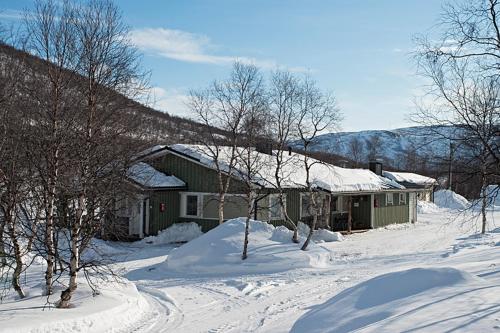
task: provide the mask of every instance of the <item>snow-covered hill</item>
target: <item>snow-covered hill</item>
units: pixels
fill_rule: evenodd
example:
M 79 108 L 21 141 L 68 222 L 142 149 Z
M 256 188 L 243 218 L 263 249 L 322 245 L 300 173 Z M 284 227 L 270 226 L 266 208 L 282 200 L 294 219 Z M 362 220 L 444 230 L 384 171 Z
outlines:
M 313 145 L 313 151 L 326 152 L 342 156 L 360 163 L 365 163 L 371 158 L 376 157 L 384 159 L 386 163 L 398 167 L 401 160 L 414 152 L 421 156 L 448 156 L 449 152 L 450 142 L 449 137 L 457 136 L 459 129 L 456 127 L 447 126 L 435 127 L 418 126 L 391 130 L 370 130 L 355 132 L 343 132 L 323 134 L 316 139 Z

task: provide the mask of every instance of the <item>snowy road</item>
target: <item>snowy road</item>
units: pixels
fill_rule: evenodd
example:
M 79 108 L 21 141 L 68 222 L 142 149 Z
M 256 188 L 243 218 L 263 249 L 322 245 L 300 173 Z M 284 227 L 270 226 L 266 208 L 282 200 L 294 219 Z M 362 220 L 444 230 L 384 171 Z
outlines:
M 436 215 L 422 216 L 419 224 L 415 226 L 406 225 L 398 228 L 371 231 L 367 233 L 354 235 L 344 242 L 322 244 L 332 252 L 333 261 L 332 266 L 326 269 L 306 269 L 263 275 L 204 277 L 175 276 L 160 269 L 156 262 L 152 266 L 137 267 L 132 277 L 140 276 L 140 280 L 135 281 L 140 291 L 150 298 L 149 303 L 157 309 L 159 324 L 149 327 L 150 332 L 162 330 L 185 332 L 288 332 L 296 320 L 312 306 L 324 302 L 346 288 L 379 274 L 419 266 L 454 266 L 495 279 L 500 278 L 494 268 L 499 266 L 497 251 L 490 252 L 479 261 L 478 256 L 482 256 L 488 248 L 474 251 L 474 246 L 465 246 L 463 252 L 458 237 L 471 231 L 460 227 L 456 222 L 452 227 L 445 223 L 450 216 L 444 214 L 437 217 L 441 221 L 436 221 Z M 140 332 L 146 332 L 148 328 L 144 327 Z

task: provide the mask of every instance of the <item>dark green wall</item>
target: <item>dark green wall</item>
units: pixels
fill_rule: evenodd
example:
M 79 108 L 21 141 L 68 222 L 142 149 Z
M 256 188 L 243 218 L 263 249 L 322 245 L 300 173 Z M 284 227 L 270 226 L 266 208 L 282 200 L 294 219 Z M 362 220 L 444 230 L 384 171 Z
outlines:
M 193 161 L 172 154 L 168 154 L 150 162 L 156 169 L 167 174 L 171 174 L 183 180 L 187 185 L 188 191 L 193 192 L 200 192 L 217 193 L 219 188 L 218 181 L 218 176 L 216 171 L 200 165 Z M 243 193 L 245 188 L 244 184 L 236 179 L 231 179 L 230 186 L 228 193 Z
M 378 207 L 375 208 L 374 217 L 374 228 L 386 226 L 390 224 L 401 223 L 405 223 L 409 222 L 409 194 L 405 192 L 406 200 L 406 204 L 399 204 L 399 193 L 392 193 L 393 197 L 393 205 L 387 205 L 386 200 L 386 194 L 376 194 L 375 197 L 378 203 Z
M 150 207 L 149 212 L 149 234 L 156 235 L 158 231 L 167 228 L 178 221 L 180 206 L 180 197 L 178 191 L 160 191 L 158 192 L 154 192 L 150 195 L 150 199 L 149 203 Z M 165 203 L 165 212 L 160 211 L 160 203 Z
M 187 159 L 170 154 L 168 154 L 159 158 L 148 162 L 157 169 L 167 174 L 172 174 L 186 182 L 188 192 L 217 193 L 218 185 L 217 172 Z M 180 218 L 180 195 L 178 191 L 162 191 L 152 193 L 150 197 L 150 220 L 149 233 L 154 234 L 178 222 L 197 222 L 205 232 L 217 226 L 218 220 L 210 219 Z M 385 193 L 374 195 L 378 202 L 378 208 L 375 208 L 374 217 L 374 227 L 382 227 L 394 223 L 407 223 L 409 218 L 408 206 L 409 198 L 406 192 L 406 204 L 399 204 L 399 194 L 394 192 L 394 205 L 386 206 Z M 371 212 L 371 202 L 369 194 L 364 196 L 354 196 L 355 200 L 359 203 L 359 207 L 354 207 L 354 200 L 352 204 L 353 229 L 363 229 L 370 228 Z M 300 221 L 300 193 L 304 191 L 300 189 L 287 189 L 286 193 L 287 213 L 294 222 Z M 346 219 L 346 215 L 332 214 L 331 222 L 332 227 L 342 230 Z M 232 178 L 229 193 L 245 193 L 245 185 L 240 181 Z M 272 221 L 273 226 L 284 225 L 284 221 Z M 259 195 L 263 195 L 275 192 L 274 190 L 264 190 Z M 166 207 L 165 212 L 160 212 L 160 203 L 164 203 Z M 246 207 L 242 207 L 242 216 L 246 215 Z

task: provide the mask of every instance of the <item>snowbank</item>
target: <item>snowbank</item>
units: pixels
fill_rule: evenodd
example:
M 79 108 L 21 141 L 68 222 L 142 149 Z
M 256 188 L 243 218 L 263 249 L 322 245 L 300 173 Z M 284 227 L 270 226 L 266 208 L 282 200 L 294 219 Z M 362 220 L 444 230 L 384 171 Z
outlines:
M 159 232 L 157 236 L 150 236 L 143 239 L 138 242 L 143 243 L 158 245 L 163 244 L 177 243 L 188 242 L 202 235 L 203 233 L 200 226 L 194 222 L 189 222 L 187 223 L 175 223 L 170 227 L 166 229 Z
M 487 285 L 485 281 L 459 269 L 446 268 L 416 268 L 382 275 L 361 283 L 340 293 L 325 303 L 315 307 L 300 318 L 294 325 L 291 332 L 358 332 L 389 332 L 414 331 L 438 332 L 447 331 L 452 328 L 469 332 L 490 331 L 495 325 L 495 316 L 488 317 L 486 314 L 493 308 L 497 307 L 500 300 L 500 287 Z
M 450 190 L 439 190 L 434 193 L 434 202 L 438 207 L 456 210 L 462 210 L 468 208 L 470 204 L 467 199 L 460 195 Z
M 430 214 L 439 212 L 440 208 L 434 203 L 433 202 L 421 201 L 419 200 L 417 203 L 417 213 L 420 214 Z
M 325 229 L 318 229 L 313 232 L 312 240 L 316 243 L 343 241 L 344 239 L 341 233 L 337 232 L 333 232 L 329 230 Z M 299 222 L 297 227 L 300 236 L 306 238 L 310 230 L 309 226 L 304 223 Z
M 244 262 L 241 258 L 243 245 L 245 222 L 244 218 L 230 220 L 171 252 L 165 263 L 168 269 L 189 274 L 203 274 L 214 275 L 225 274 L 266 273 L 284 271 L 297 268 L 326 267 L 331 259 L 329 251 L 311 242 L 307 251 L 300 251 L 300 244 L 291 243 L 292 232 L 284 227 L 276 228 L 267 223 L 258 221 L 251 221 L 248 249 L 248 257 Z
M 149 316 L 150 306 L 144 298 L 137 290 L 135 285 L 131 283 L 114 283 L 106 287 L 101 287 L 99 295 L 92 297 L 89 289 L 82 280 L 72 301 L 74 307 L 69 309 L 59 309 L 47 307 L 47 297 L 41 295 L 41 288 L 33 286 L 30 290 L 30 297 L 20 300 L 4 301 L 0 306 L 0 319 L 1 323 L 0 332 L 18 333 L 91 332 L 112 332 L 120 330 L 127 331 L 133 330 L 138 322 Z M 58 289 L 50 301 L 56 301 L 60 294 Z

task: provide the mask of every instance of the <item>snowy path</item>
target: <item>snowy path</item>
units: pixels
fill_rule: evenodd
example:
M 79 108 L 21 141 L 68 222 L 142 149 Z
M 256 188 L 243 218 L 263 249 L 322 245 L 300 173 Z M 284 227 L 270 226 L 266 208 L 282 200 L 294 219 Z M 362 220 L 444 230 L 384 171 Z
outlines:
M 325 269 L 307 269 L 264 275 L 253 275 L 229 277 L 225 276 L 200 278 L 172 276 L 153 265 L 138 269 L 133 275 L 140 275 L 141 279 L 134 282 L 149 289 L 139 289 L 147 293 L 165 308 L 164 314 L 170 316 L 170 320 L 161 319 L 162 327 L 175 328 L 175 331 L 192 332 L 288 332 L 294 322 L 312 306 L 321 303 L 349 287 L 374 276 L 388 272 L 419 266 L 455 266 L 494 278 L 499 278 L 492 268 L 500 266 L 496 252 L 489 253 L 488 259 L 477 261 L 478 253 L 474 253 L 457 251 L 457 238 L 468 231 L 457 227 L 443 226 L 442 222 L 449 218 L 445 215 L 439 216 L 440 223 L 435 223 L 436 216 L 430 215 L 421 217 L 422 222 L 415 226 L 406 225 L 392 230 L 377 230 L 351 236 L 346 242 L 324 244 L 332 253 L 334 260 L 332 267 Z

